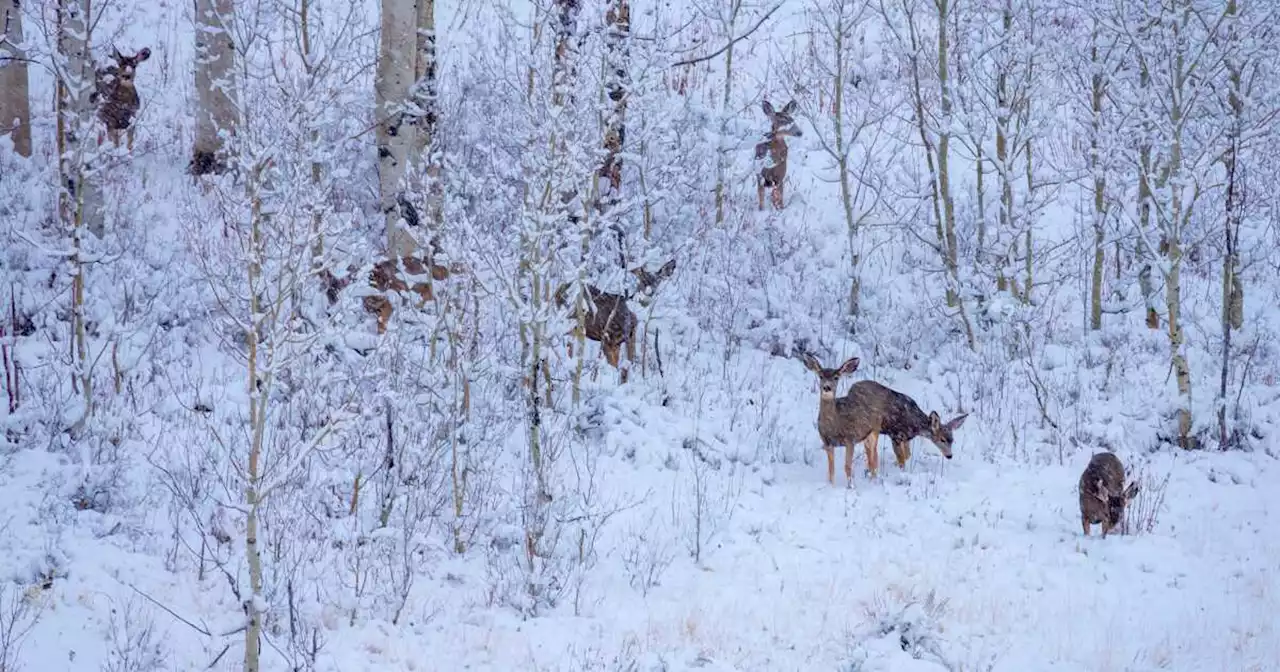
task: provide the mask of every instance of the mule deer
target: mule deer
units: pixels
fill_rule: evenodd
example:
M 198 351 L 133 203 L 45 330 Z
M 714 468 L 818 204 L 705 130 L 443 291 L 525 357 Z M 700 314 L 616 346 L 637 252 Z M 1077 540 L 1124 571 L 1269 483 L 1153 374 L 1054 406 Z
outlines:
M 90 102 L 98 106 L 98 115 L 115 147 L 119 148 L 121 132 L 127 132 L 127 149 L 132 152 L 135 132 L 133 120 L 141 105 L 135 83 L 136 67 L 151 56 L 150 48 L 143 48 L 132 56 L 124 56 L 113 46 L 112 53 L 113 65 L 96 70 L 95 88 Z M 98 140 L 100 145 L 103 141 L 101 133 Z
M 382 260 L 373 266 L 368 276 L 369 285 L 379 293 L 362 297 L 362 303 L 366 312 L 377 316 L 377 334 L 384 334 L 395 306 L 387 294 L 388 290 L 399 293 L 411 290 L 420 296 L 419 309 L 435 299 L 431 281 L 442 281 L 463 269 L 459 266 L 448 267 L 436 264 L 429 264 L 421 258 L 409 256 L 398 260 L 394 258 Z M 345 277 L 337 277 L 325 268 L 320 273 L 330 304 L 335 303 L 340 292 L 354 281 L 359 269 L 352 266 Z
M 802 132 L 795 122 L 793 116 L 798 106 L 794 99 L 786 104 L 781 111 L 775 111 L 769 100 L 764 100 L 762 106 L 764 112 L 770 122 L 770 129 L 765 136 L 766 140 L 755 145 L 755 159 L 759 160 L 768 157 L 769 161 L 761 170 L 758 179 L 758 193 L 759 209 L 764 210 L 764 194 L 766 188 L 772 188 L 771 199 L 775 209 L 783 209 L 784 183 L 787 170 L 788 148 L 785 140 L 787 136 L 802 137 Z
M 620 382 L 627 383 L 628 369 L 620 366 L 621 347 L 625 344 L 628 364 L 635 359 L 635 331 L 639 320 L 627 305 L 627 296 L 604 291 L 591 284 L 585 284 L 584 288 L 589 301 L 584 319 L 585 338 L 599 342 L 607 362 L 620 371 Z M 637 278 L 638 284 L 637 294 L 650 299 L 660 283 L 674 272 L 676 264 L 674 259 L 665 264 L 657 273 L 651 273 L 641 266 L 630 271 Z M 559 286 L 555 293 L 556 305 L 566 309 L 571 304 L 569 293 L 572 284 L 566 283 Z M 571 340 L 567 346 L 568 356 L 573 357 L 573 344 Z
M 1093 455 L 1079 481 L 1079 499 L 1084 536 L 1089 536 L 1091 524 L 1102 524 L 1102 538 L 1122 522 L 1125 509 L 1132 498 L 1138 494 L 1140 487 L 1136 481 L 1125 487 L 1125 472 L 1122 463 L 1114 453 L 1104 452 Z
M 903 468 L 910 457 L 910 441 L 917 436 L 926 436 L 937 446 L 945 458 L 951 459 L 954 433 L 968 417 L 965 413 L 943 424 L 936 411 L 926 415 L 910 397 L 873 381 L 856 381 L 844 397 L 836 397 L 838 379 L 855 371 L 858 365 L 858 358 L 852 358 L 836 369 L 823 368 L 816 358 L 807 353 L 802 356 L 806 367 L 818 375 L 820 382 L 819 432 L 828 458 L 828 481 L 834 485 L 834 447 L 840 444 L 846 445 L 845 475 L 851 485 L 853 452 L 857 443 L 863 442 L 871 477 L 878 474 L 878 442 L 880 434 L 890 435 L 899 467 Z

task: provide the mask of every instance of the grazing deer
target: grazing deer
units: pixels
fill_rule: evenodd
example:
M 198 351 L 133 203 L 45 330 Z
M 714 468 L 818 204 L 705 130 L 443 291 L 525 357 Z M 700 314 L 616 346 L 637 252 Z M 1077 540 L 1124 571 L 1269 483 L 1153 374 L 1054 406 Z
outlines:
M 603 353 L 608 363 L 620 372 L 620 382 L 627 383 L 629 370 L 620 366 L 620 347 L 625 344 L 628 364 L 635 359 L 635 331 L 639 320 L 627 305 L 627 296 L 603 291 L 591 284 L 583 285 L 589 300 L 584 321 L 586 338 L 599 342 Z M 650 299 L 660 283 L 674 272 L 676 263 L 674 259 L 665 264 L 657 273 L 651 273 L 642 267 L 631 270 L 638 280 L 638 295 Z M 558 287 L 554 297 L 558 307 L 567 308 L 571 302 L 569 292 L 572 284 L 566 283 Z M 573 358 L 573 344 L 572 339 L 567 345 L 568 356 Z
M 432 281 L 442 281 L 463 270 L 460 266 L 447 267 L 435 264 L 429 264 L 419 257 L 404 257 L 400 259 L 386 259 L 374 265 L 368 276 L 369 285 L 379 293 L 363 296 L 362 303 L 365 311 L 378 317 L 377 334 L 384 334 L 395 306 L 387 293 L 389 289 L 397 294 L 411 290 L 420 296 L 419 309 L 434 298 Z M 335 276 L 327 269 L 320 271 L 320 276 L 325 285 L 326 294 L 331 304 L 336 302 L 341 291 L 353 282 L 359 269 L 351 265 L 346 276 L 341 278 Z
M 1079 499 L 1084 536 L 1089 536 L 1091 524 L 1101 524 L 1103 538 L 1123 521 L 1124 512 L 1129 502 L 1141 489 L 1136 481 L 1125 487 L 1125 472 L 1122 463 L 1114 453 L 1104 452 L 1093 455 L 1079 481 Z
M 150 48 L 143 48 L 132 56 L 124 56 L 113 46 L 112 54 L 115 64 L 96 70 L 95 90 L 91 96 L 91 103 L 98 105 L 98 115 L 115 147 L 119 148 L 121 132 L 127 132 L 127 149 L 132 152 L 135 132 L 133 120 L 140 107 L 140 102 L 135 83 L 136 67 L 151 56 Z M 102 145 L 103 137 L 100 133 L 98 141 Z
M 798 107 L 796 101 L 792 100 L 780 111 L 776 112 L 768 100 L 764 100 L 762 105 L 764 113 L 770 119 L 770 131 L 765 134 L 766 140 L 755 145 L 755 159 L 760 160 L 768 156 L 769 162 L 761 169 L 758 179 L 758 191 L 759 209 L 764 210 L 764 195 L 766 187 L 772 189 L 772 203 L 775 209 L 783 209 L 784 182 L 787 170 L 788 148 L 785 140 L 787 136 L 802 137 L 802 132 L 795 122 L 793 115 Z
M 910 441 L 917 436 L 926 436 L 937 446 L 946 459 L 951 459 L 954 431 L 962 425 L 968 414 L 963 414 L 943 424 L 936 411 L 926 415 L 910 397 L 873 381 L 860 381 L 854 384 L 844 397 L 836 397 L 836 390 L 839 379 L 855 371 L 859 362 L 857 358 L 852 358 L 836 369 L 823 368 L 816 358 L 807 353 L 802 356 L 806 367 L 818 375 L 820 382 L 819 432 L 828 458 L 828 481 L 834 485 L 834 447 L 840 444 L 846 445 L 845 474 L 851 486 L 853 452 L 857 443 L 863 442 L 872 478 L 878 474 L 878 442 L 880 434 L 890 435 L 899 467 L 903 468 L 910 457 Z

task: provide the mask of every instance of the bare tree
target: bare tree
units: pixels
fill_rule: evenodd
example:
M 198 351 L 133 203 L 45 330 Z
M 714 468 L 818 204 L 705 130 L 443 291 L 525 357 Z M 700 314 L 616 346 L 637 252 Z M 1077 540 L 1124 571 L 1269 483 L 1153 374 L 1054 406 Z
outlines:
M 1214 125 L 1204 123 L 1209 88 L 1222 59 L 1206 47 L 1226 15 L 1220 10 L 1200 13 L 1193 0 L 1134 5 L 1127 4 L 1120 24 L 1140 75 L 1133 107 L 1139 120 L 1140 138 L 1131 160 L 1139 173 L 1139 210 L 1135 228 L 1144 251 L 1160 251 L 1157 266 L 1165 286 L 1165 303 L 1171 367 L 1177 384 L 1177 443 L 1184 448 L 1196 448 L 1191 402 L 1192 382 L 1182 318 L 1182 268 L 1187 241 L 1193 232 L 1197 205 L 1211 181 L 1208 174 L 1220 151 Z M 1151 240 L 1152 233 L 1159 233 L 1158 245 Z
M 24 48 L 23 13 L 20 0 L 0 0 L 0 135 L 9 135 L 14 145 L 16 153 L 29 158 L 32 153 L 31 118 L 29 95 L 28 62 Z
M 932 209 L 936 241 L 933 245 L 944 265 L 947 305 L 956 308 L 970 348 L 976 348 L 975 336 L 960 289 L 960 276 L 955 204 L 951 188 L 950 161 L 954 104 L 950 61 L 954 26 L 952 22 L 955 0 L 931 0 L 933 26 L 927 26 L 920 0 L 900 0 L 896 4 L 882 0 L 880 7 L 896 47 L 906 62 L 914 123 L 925 155 L 929 184 L 928 196 Z M 928 54 L 925 38 L 930 27 L 936 29 L 936 45 L 931 64 L 924 60 Z M 938 107 L 935 112 L 926 88 L 929 75 L 936 79 Z
M 880 77 L 866 72 L 868 56 L 865 40 L 871 7 L 867 0 L 813 0 L 809 9 L 811 32 L 807 58 L 790 66 L 790 78 L 797 87 L 818 92 L 818 106 L 801 106 L 817 136 L 820 146 L 830 159 L 836 172 L 850 258 L 850 281 L 847 299 L 847 314 L 855 318 L 860 314 L 862 231 L 863 225 L 879 206 L 881 187 L 875 155 L 882 122 L 892 113 L 897 100 L 880 82 Z
M 1227 0 L 1220 30 L 1214 37 L 1215 45 L 1222 56 L 1225 96 L 1218 99 L 1227 128 L 1223 142 L 1225 146 L 1220 159 L 1226 174 L 1224 211 L 1222 220 L 1224 249 L 1222 262 L 1221 365 L 1216 402 L 1220 449 L 1226 449 L 1239 443 L 1239 430 L 1231 427 L 1227 410 L 1227 399 L 1232 357 L 1232 334 L 1244 327 L 1244 288 L 1240 242 L 1241 226 L 1250 207 L 1245 167 L 1256 157 L 1252 147 L 1258 144 L 1259 130 L 1267 128 L 1280 118 L 1280 106 L 1267 104 L 1273 97 L 1260 94 L 1265 87 L 1274 87 L 1262 70 L 1268 62 L 1274 63 L 1280 51 L 1274 44 L 1280 34 L 1275 28 L 1280 12 L 1266 3 Z
M 236 63 L 236 45 L 230 27 L 235 19 L 234 0 L 195 0 L 195 85 L 197 97 L 196 128 L 190 171 L 195 175 L 219 173 L 226 169 L 228 158 L 226 154 L 228 134 L 234 133 L 238 120 L 239 108 L 237 103 L 235 75 Z
M 88 0 L 60 0 L 56 10 L 54 71 L 56 75 L 57 146 L 59 151 L 59 220 L 70 242 L 68 260 L 71 266 L 72 284 L 70 295 L 71 339 L 73 356 L 71 387 L 81 395 L 82 410 L 74 426 L 77 433 L 83 430 L 93 411 L 92 363 L 85 311 L 86 270 L 84 246 L 86 230 L 101 233 L 101 211 L 95 207 L 97 190 L 89 176 L 89 165 L 95 149 L 87 139 L 94 136 L 93 122 L 94 118 L 90 97 L 96 78 L 90 48 L 92 19 Z

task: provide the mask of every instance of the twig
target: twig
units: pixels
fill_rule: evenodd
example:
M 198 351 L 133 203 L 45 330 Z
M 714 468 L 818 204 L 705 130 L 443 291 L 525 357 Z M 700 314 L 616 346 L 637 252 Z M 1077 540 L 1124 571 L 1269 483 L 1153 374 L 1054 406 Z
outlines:
M 780 3 L 772 8 L 761 17 L 754 26 L 744 33 L 729 40 L 724 46 L 712 53 L 705 56 L 679 61 L 668 67 L 672 68 L 695 64 L 713 59 L 726 51 L 738 42 L 750 36 L 761 27 L 764 22 L 770 18 L 783 4 Z
M 212 633 L 208 628 L 199 626 L 178 614 L 172 609 L 153 598 L 130 583 L 121 581 L 137 594 L 155 606 L 163 610 L 177 620 L 183 623 L 194 630 L 208 637 L 213 637 Z

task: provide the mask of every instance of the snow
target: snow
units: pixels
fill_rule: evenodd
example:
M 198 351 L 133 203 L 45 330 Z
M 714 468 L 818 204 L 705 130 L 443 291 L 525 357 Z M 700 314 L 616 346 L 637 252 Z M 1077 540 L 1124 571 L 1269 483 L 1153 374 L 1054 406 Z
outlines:
M 326 348 L 336 353 L 321 366 L 291 365 L 265 398 L 280 403 L 268 435 L 270 498 L 261 540 L 270 586 L 253 603 L 267 615 L 263 670 L 616 670 L 1081 671 L 1183 669 L 1263 670 L 1280 662 L 1280 470 L 1273 439 L 1280 416 L 1274 349 L 1277 284 L 1262 271 L 1248 278 L 1249 374 L 1237 379 L 1246 450 L 1179 451 L 1167 443 L 1174 401 L 1165 333 L 1144 328 L 1140 310 L 1112 316 L 1102 334 L 1081 335 L 1085 289 L 1077 260 L 1044 261 L 1044 272 L 1062 273 L 1030 306 L 994 291 L 979 314 L 981 347 L 973 353 L 945 305 L 936 253 L 877 218 L 860 241 L 864 317 L 852 329 L 844 317 L 851 254 L 832 168 L 807 114 L 804 138 L 791 138 L 786 210 L 757 214 L 749 147 L 764 124 L 756 95 L 785 98 L 778 59 L 794 57 L 804 8 L 790 2 L 735 54 L 740 85 L 730 110 L 730 174 L 731 220 L 707 227 L 707 205 L 674 187 L 660 209 L 668 234 L 640 257 L 654 269 L 674 250 L 680 270 L 660 291 L 648 325 L 659 334 L 662 361 L 635 362 L 627 386 L 600 360 L 589 360 L 581 405 L 572 410 L 564 385 L 543 427 L 560 466 L 552 488 L 565 537 L 543 575 L 525 574 L 526 434 L 514 308 L 493 276 L 474 373 L 474 420 L 459 432 L 468 448 L 467 553 L 453 553 L 448 432 L 425 424 L 453 388 L 416 338 L 436 321 L 399 306 L 388 334 L 379 339 L 353 293 L 344 299 L 345 331 L 318 336 L 291 363 Z M 51 211 L 52 158 L 48 73 L 32 70 L 33 110 L 44 119 L 35 160 L 21 166 L 0 146 L 0 198 L 15 194 L 1 262 L 19 309 L 33 316 L 36 337 L 1 337 L 24 368 L 27 401 L 0 424 L 0 642 L 11 622 L 31 627 L 0 668 L 57 672 L 241 669 L 245 595 L 242 456 L 249 395 L 236 331 L 209 286 L 238 241 L 182 169 L 191 128 L 189 9 L 126 3 L 105 18 L 102 33 L 155 54 L 138 72 L 144 103 L 137 147 L 108 180 L 108 239 L 89 243 L 107 261 L 89 270 L 101 419 L 87 438 L 66 430 L 85 414 L 82 398 L 70 391 L 63 242 L 39 229 Z M 859 447 L 852 487 L 828 484 L 816 429 L 815 377 L 790 355 L 799 346 L 815 350 L 829 364 L 854 355 L 864 362 L 852 378 L 880 380 L 945 418 L 970 412 L 949 462 L 922 436 L 903 470 L 881 440 L 880 476 L 870 479 Z M 1114 450 L 1144 490 L 1129 512 L 1135 533 L 1083 537 L 1075 484 L 1092 453 Z M 1186 278 L 1184 297 L 1199 422 L 1215 438 L 1217 279 L 1209 262 Z M 508 9 L 484 5 L 467 17 L 441 6 L 442 77 L 483 78 L 460 64 L 467 49 L 519 49 L 481 37 Z M 363 146 L 335 165 L 333 207 L 368 222 L 371 152 Z M 672 115 L 708 134 L 685 160 L 700 180 L 715 171 L 706 149 L 720 143 L 718 96 L 669 102 Z M 401 498 L 378 527 L 383 480 L 393 473 L 427 492 L 419 501 Z M 395 404 L 397 440 L 412 447 L 392 469 L 382 464 L 384 409 Z M 1072 237 L 1071 195 L 1041 217 L 1045 241 Z M 534 578 L 564 592 L 554 606 L 534 610 L 525 588 Z M 900 161 L 919 148 L 881 140 L 872 161 Z M 720 95 L 718 69 L 696 85 Z M 366 1 L 356 15 L 376 25 L 377 6 Z M 316 436 L 334 422 L 343 425 L 331 443 Z M 1116 302 L 1132 304 L 1129 286 L 1117 282 Z M 299 642 L 320 646 L 306 664 Z M 873 53 L 859 71 L 881 71 Z M 552 365 L 571 369 L 559 347 Z

